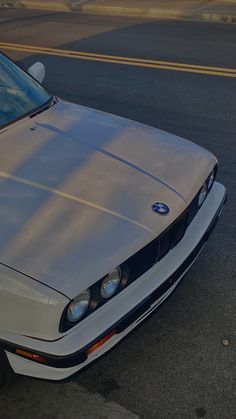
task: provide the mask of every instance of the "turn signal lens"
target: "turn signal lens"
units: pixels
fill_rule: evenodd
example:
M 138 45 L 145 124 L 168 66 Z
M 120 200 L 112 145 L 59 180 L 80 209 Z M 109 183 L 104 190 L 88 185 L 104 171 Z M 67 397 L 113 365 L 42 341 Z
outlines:
M 31 360 L 43 363 L 46 363 L 46 359 L 40 355 L 32 353 L 28 351 L 17 348 L 16 349 L 16 354 L 21 356 L 25 358 L 27 358 Z
M 107 335 L 95 344 L 88 349 L 87 348 L 86 354 L 89 355 L 97 350 L 102 346 L 110 339 L 116 334 L 116 330 L 111 331 L 108 335 Z

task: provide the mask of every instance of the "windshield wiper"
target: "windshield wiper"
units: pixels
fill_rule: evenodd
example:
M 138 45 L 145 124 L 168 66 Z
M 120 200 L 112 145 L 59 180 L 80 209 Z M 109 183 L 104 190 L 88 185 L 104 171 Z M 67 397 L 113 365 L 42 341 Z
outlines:
M 5 124 L 1 125 L 1 122 L 0 125 L 0 132 L 3 128 L 4 129 L 10 125 L 26 117 L 32 118 L 41 113 L 45 111 L 51 107 L 58 102 L 58 99 L 56 97 L 52 96 L 51 96 L 49 100 L 45 103 L 42 105 L 41 105 L 35 109 L 31 110 L 31 111 L 24 114 L 12 120 L 11 120 Z
M 28 117 L 33 118 L 41 113 L 45 111 L 54 105 L 58 102 L 58 99 L 56 97 L 52 96 L 47 103 L 41 106 L 37 109 Z

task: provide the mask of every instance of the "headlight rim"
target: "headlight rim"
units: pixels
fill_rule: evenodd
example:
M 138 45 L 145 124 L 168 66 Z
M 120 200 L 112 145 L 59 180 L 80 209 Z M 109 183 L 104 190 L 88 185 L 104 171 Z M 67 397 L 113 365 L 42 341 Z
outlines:
M 91 292 L 89 288 L 83 291 L 79 294 L 72 300 L 70 302 L 67 307 L 66 312 L 66 318 L 68 322 L 72 324 L 76 324 L 77 322 L 81 321 L 81 320 L 84 316 L 88 310 L 91 300 Z M 83 312 L 82 313 L 77 319 L 73 320 L 70 319 L 68 315 L 70 307 L 72 306 L 72 304 L 76 302 L 76 298 L 77 300 L 81 295 L 85 294 L 86 292 L 88 295 L 88 300 L 87 305 Z
M 122 280 L 122 271 L 121 266 L 119 266 L 115 268 L 103 278 L 102 278 L 100 286 L 100 292 L 101 298 L 105 301 L 107 301 L 114 297 L 118 291 L 119 291 Z M 108 276 L 112 274 L 115 270 L 118 270 L 119 272 L 119 282 L 118 282 L 116 287 L 114 291 L 111 295 L 107 297 L 102 294 L 102 288 L 103 284 L 107 279 L 108 281 Z
M 210 174 L 207 179 L 207 181 L 208 193 L 209 193 L 213 186 L 216 178 L 217 168 L 217 166 L 213 168 Z M 211 178 L 212 174 L 213 176 L 213 177 L 211 185 L 209 187 L 209 182 Z
M 200 209 L 204 203 L 214 184 L 216 178 L 218 167 L 217 163 L 214 168 L 213 168 L 205 181 L 202 185 L 199 191 L 198 196 L 198 209 Z M 201 192 L 205 185 L 206 185 L 206 194 L 202 202 L 199 205 L 199 200 Z M 209 181 L 212 175 L 213 175 L 213 179 L 211 184 L 209 187 Z
M 208 190 L 207 181 L 205 181 L 200 190 L 198 196 L 198 208 L 200 209 L 205 201 L 208 194 Z M 200 199 L 202 191 L 205 187 L 205 194 L 201 202 L 200 203 Z

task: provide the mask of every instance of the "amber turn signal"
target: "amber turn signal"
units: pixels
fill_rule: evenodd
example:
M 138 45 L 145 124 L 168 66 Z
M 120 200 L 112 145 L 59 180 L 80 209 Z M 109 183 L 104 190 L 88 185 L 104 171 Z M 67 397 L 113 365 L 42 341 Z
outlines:
M 112 331 L 100 340 L 95 344 L 86 350 L 86 354 L 89 355 L 97 350 L 102 346 L 110 339 L 115 335 L 116 335 L 116 330 L 114 330 Z
M 16 354 L 28 359 L 30 359 L 30 360 L 42 363 L 46 363 L 46 359 L 40 355 L 27 351 L 22 349 L 16 348 Z

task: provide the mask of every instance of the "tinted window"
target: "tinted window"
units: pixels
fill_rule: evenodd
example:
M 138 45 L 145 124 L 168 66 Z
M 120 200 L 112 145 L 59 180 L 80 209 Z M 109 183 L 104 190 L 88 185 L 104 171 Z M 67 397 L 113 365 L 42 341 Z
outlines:
M 4 55 L 0 54 L 0 128 L 33 111 L 49 101 L 51 96 L 35 81 L 8 59 Z

